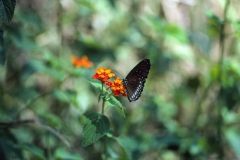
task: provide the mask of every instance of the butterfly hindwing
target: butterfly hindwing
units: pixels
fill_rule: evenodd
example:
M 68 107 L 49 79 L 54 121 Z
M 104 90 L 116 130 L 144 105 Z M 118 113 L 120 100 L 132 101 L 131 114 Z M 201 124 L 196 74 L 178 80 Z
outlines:
M 137 100 L 140 96 L 143 90 L 144 86 L 144 84 L 148 75 L 150 68 L 150 61 L 149 59 L 145 59 L 139 63 L 131 70 L 127 76 L 123 81 L 127 91 L 127 95 L 130 102 L 133 101 Z
M 138 75 L 134 75 L 134 77 L 133 75 L 129 81 L 128 79 L 128 83 L 126 87 L 127 91 L 128 98 L 130 102 L 133 101 L 137 100 L 140 96 L 140 95 L 143 90 L 144 85 L 145 81 L 145 79 L 143 79 Z

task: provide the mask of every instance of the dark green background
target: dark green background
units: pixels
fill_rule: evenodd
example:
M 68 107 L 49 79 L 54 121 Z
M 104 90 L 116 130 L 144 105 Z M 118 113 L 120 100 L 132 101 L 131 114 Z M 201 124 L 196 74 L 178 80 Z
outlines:
M 191 3 L 170 1 L 148 0 L 66 0 L 62 1 L 33 0 L 17 2 L 11 25 L 2 24 L 6 60 L 1 53 L 0 83 L 0 159 L 14 160 L 19 159 L 95 159 L 125 159 L 129 158 L 143 160 L 156 159 L 167 160 L 194 159 L 198 160 L 221 159 L 240 159 L 240 153 L 239 107 L 240 87 L 239 19 L 239 10 L 240 2 L 232 0 L 198 1 Z M 151 69 L 143 92 L 139 100 L 129 103 L 126 97 L 117 97 L 125 108 L 126 118 L 122 117 L 114 108 L 110 108 L 105 112 L 110 121 L 110 133 L 119 139 L 104 137 L 92 145 L 85 148 L 81 147 L 82 140 L 83 114 L 93 111 L 101 114 L 101 105 L 98 101 L 99 93 L 90 85 L 89 81 L 98 82 L 91 78 L 96 68 L 105 67 L 117 71 L 120 78 L 124 78 L 131 69 L 140 61 L 146 58 L 151 60 Z M 82 56 L 86 54 L 95 65 L 92 69 L 74 68 L 71 63 L 71 55 Z M 104 152 L 103 141 L 107 141 Z

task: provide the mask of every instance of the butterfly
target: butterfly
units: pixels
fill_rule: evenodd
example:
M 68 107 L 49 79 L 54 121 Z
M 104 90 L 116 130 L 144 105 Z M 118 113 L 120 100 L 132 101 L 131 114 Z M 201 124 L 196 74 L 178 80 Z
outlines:
M 150 67 L 151 66 L 150 61 L 149 59 L 144 59 L 135 66 L 128 74 L 124 80 L 123 78 L 123 84 L 127 91 L 127 95 L 128 99 L 130 102 L 135 101 L 140 97 L 144 87 L 144 83 L 146 82 L 147 77 L 149 73 Z

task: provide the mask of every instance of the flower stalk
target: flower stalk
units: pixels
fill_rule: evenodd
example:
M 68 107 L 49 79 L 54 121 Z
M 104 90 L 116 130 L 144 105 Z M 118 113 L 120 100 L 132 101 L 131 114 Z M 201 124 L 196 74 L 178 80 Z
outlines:
M 105 106 L 105 102 L 106 102 L 105 98 L 103 98 L 102 107 L 102 114 L 104 115 Z

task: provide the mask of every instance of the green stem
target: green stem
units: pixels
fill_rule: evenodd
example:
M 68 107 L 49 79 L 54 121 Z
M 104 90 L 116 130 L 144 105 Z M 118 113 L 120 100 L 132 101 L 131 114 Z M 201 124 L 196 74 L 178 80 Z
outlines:
M 102 114 L 104 115 L 105 102 L 106 102 L 105 98 L 103 98 L 102 109 Z
M 224 58 L 224 51 L 225 47 L 224 43 L 225 39 L 225 27 L 227 19 L 227 12 L 229 8 L 230 0 L 227 0 L 226 3 L 224 10 L 224 14 L 223 21 L 220 27 L 219 39 L 220 47 L 220 53 L 219 66 L 219 70 L 218 81 L 221 86 L 222 80 L 223 62 Z M 218 98 L 218 103 L 217 112 L 218 116 L 217 121 L 218 121 L 217 126 L 217 137 L 219 145 L 218 150 L 218 155 L 222 160 L 224 156 L 223 148 L 222 133 L 223 118 L 221 114 L 222 106 L 221 100 L 219 99 Z
M 106 142 L 107 144 L 106 139 L 108 137 L 104 136 L 103 147 L 103 151 L 105 158 L 103 159 L 105 159 L 107 154 L 106 151 Z M 103 100 L 102 105 L 102 113 L 104 116 L 104 111 L 106 99 L 106 97 L 105 97 L 101 100 Z M 102 156 L 102 158 L 103 158 L 103 157 Z
M 102 100 L 103 100 L 102 105 L 102 113 L 104 116 L 104 111 L 106 99 L 106 97 L 103 97 Z M 103 93 L 103 83 L 102 85 L 102 95 Z
M 200 116 L 202 112 L 201 108 L 202 106 L 202 102 L 203 104 L 204 100 L 208 94 L 208 93 L 212 86 L 212 83 L 210 83 L 204 90 L 200 96 L 199 97 L 196 104 L 197 104 L 195 113 L 193 114 L 195 114 L 193 120 L 191 124 L 191 128 L 193 128 L 192 131 L 192 133 L 195 133 L 197 129 L 198 126 L 196 125 L 199 117 Z

